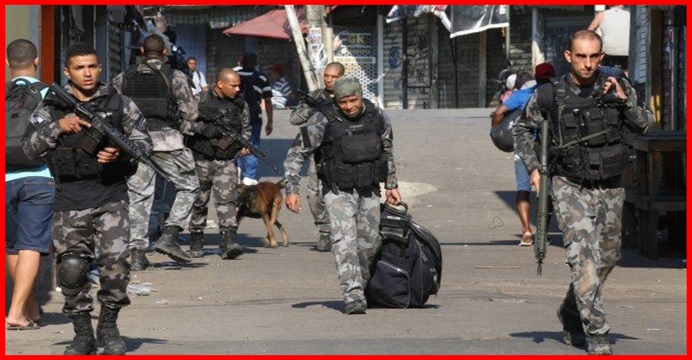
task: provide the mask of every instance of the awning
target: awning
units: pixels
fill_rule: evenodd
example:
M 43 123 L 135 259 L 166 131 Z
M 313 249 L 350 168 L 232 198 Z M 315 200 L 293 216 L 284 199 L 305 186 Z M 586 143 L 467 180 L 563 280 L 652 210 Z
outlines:
M 236 35 L 254 36 L 261 37 L 266 37 L 285 40 L 290 40 L 292 36 L 292 32 L 289 23 L 285 9 L 275 9 L 252 19 L 245 21 L 223 31 L 224 34 L 229 36 Z M 307 27 L 304 7 L 297 7 L 296 11 L 302 34 L 306 33 Z

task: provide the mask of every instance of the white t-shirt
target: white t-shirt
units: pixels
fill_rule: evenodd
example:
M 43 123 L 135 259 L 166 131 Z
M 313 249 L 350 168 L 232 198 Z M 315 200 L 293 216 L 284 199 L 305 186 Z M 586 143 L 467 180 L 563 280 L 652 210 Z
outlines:
M 630 14 L 627 10 L 615 8 L 610 8 L 604 12 L 604 17 L 599 26 L 602 33 L 603 49 L 606 54 L 614 56 L 628 56 L 629 52 L 630 20 Z
M 193 95 L 195 95 L 201 93 L 203 88 L 208 86 L 208 85 L 204 76 L 199 70 L 195 70 L 192 74 L 192 79 L 195 86 L 196 87 L 192 89 L 193 91 Z

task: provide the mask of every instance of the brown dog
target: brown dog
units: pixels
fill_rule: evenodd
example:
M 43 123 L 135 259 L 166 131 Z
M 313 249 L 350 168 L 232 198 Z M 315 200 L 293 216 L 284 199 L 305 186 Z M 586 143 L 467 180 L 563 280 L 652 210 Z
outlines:
M 243 217 L 262 218 L 267 229 L 267 237 L 263 242 L 263 246 L 275 248 L 278 245 L 275 239 L 273 228 L 275 224 L 280 231 L 283 239 L 283 246 L 289 246 L 289 238 L 283 226 L 277 219 L 283 203 L 283 197 L 281 189 L 286 185 L 283 179 L 276 183 L 264 181 L 256 185 L 247 186 L 242 184 L 238 184 L 238 206 L 237 221 L 239 225 Z

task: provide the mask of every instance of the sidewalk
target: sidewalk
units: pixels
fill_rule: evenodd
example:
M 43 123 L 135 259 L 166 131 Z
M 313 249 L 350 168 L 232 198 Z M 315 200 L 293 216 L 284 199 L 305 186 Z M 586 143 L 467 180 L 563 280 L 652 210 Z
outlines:
M 262 248 L 265 227 L 260 220 L 244 219 L 239 229 L 239 243 L 247 248 L 239 260 L 221 260 L 217 254 L 218 241 L 216 216 L 210 216 L 205 257 L 181 267 L 158 253 L 149 253 L 154 269 L 132 273 L 131 284 L 153 287 L 149 296 L 131 295 L 132 304 L 121 312 L 119 328 L 126 340 L 129 354 L 536 354 L 581 355 L 586 351 L 561 344 L 561 327 L 554 313 L 568 287 L 569 274 L 555 221 L 551 221 L 551 240 L 541 276 L 537 276 L 532 247 L 519 247 L 520 225 L 514 207 L 514 178 L 511 154 L 498 151 L 488 137 L 489 109 L 456 109 L 448 110 L 391 110 L 395 136 L 395 151 L 402 194 L 415 220 L 432 231 L 441 242 L 444 261 L 441 292 L 422 309 L 368 309 L 366 316 L 344 316 L 332 254 L 310 250 L 318 234 L 307 206 L 297 215 L 284 208 L 278 217 L 289 233 L 292 245 L 275 249 Z M 605 305 L 612 328 L 613 351 L 617 354 L 687 354 L 686 260 L 683 254 L 657 261 L 640 256 L 637 249 L 624 249 L 621 264 L 614 270 L 604 288 Z M 45 305 L 45 326 L 37 331 L 6 331 L 6 354 L 61 354 L 74 335 L 67 317 L 61 314 L 62 295 L 53 292 Z M 280 168 L 287 150 L 298 130 L 287 123 L 288 110 L 275 112 L 274 134 L 261 140 L 271 162 Z M 278 180 L 267 166 L 260 165 L 263 180 Z M 92 319 L 96 325 L 98 303 Z M 306 181 L 302 181 L 303 196 Z

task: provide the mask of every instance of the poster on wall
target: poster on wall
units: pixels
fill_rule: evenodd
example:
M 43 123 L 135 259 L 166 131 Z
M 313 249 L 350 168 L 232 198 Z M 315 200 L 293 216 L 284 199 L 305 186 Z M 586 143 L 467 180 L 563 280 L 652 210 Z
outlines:
M 509 7 L 506 5 L 491 5 L 465 6 L 450 6 L 448 11 L 450 11 L 451 23 L 450 38 L 454 37 L 483 31 L 490 28 L 509 27 Z

